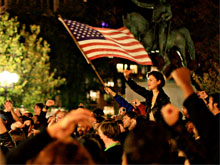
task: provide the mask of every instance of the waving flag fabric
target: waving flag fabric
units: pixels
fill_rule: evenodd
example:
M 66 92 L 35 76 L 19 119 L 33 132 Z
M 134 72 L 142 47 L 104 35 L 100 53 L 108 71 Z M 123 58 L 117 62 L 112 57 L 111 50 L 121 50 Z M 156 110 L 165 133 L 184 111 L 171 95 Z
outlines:
M 152 62 L 148 54 L 142 44 L 137 40 L 134 37 L 129 30 L 125 27 L 119 28 L 120 29 L 100 28 L 94 27 L 75 21 L 64 19 L 63 20 L 68 27 L 71 32 L 74 36 L 83 52 L 88 58 L 90 60 L 103 57 L 115 57 L 127 59 L 135 62 L 142 65 L 152 65 Z

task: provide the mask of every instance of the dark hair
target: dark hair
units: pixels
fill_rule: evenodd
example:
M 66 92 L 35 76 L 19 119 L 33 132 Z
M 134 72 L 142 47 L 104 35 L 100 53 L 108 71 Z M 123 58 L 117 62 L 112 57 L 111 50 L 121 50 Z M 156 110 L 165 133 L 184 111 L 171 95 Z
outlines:
M 67 138 L 63 140 L 62 141 L 58 140 L 52 142 L 42 149 L 40 153 L 33 159 L 27 162 L 27 164 L 94 164 L 94 162 L 90 154 L 79 142 L 79 141 L 69 138 Z
M 101 116 L 96 116 L 95 119 L 96 117 L 96 122 L 99 123 L 100 123 L 105 120 L 105 118 Z
M 79 138 L 80 143 L 86 148 L 91 155 L 96 164 L 102 164 L 106 163 L 105 155 L 104 154 L 104 150 L 105 146 L 103 141 L 100 139 L 99 135 L 93 133 L 89 133 L 85 135 L 83 135 L 83 136 Z
M 157 71 L 151 71 L 153 72 L 149 72 L 147 76 L 148 78 L 151 74 L 152 75 L 157 79 L 158 82 L 160 79 L 161 83 L 158 85 L 158 89 L 162 89 L 162 88 L 165 84 L 165 80 L 163 74 L 161 72 Z
M 124 116 L 126 115 L 132 119 L 132 118 L 136 119 L 137 117 L 137 113 L 132 111 L 128 111 L 130 112 L 126 112 Z
M 27 120 L 30 120 L 31 121 L 31 125 L 35 124 L 34 123 L 33 119 L 29 117 L 25 116 L 21 116 L 19 117 L 22 121 L 23 122 Z
M 42 110 L 44 108 L 44 104 L 42 103 L 36 103 L 35 106 L 37 106 Z
M 104 114 L 103 110 L 99 108 L 96 108 L 93 112 L 96 118 L 96 116 L 103 116 Z
M 126 156 L 127 162 L 129 164 L 168 164 L 172 163 L 173 160 L 171 156 L 171 149 L 169 145 L 168 139 L 168 135 L 166 131 L 163 127 L 156 123 L 151 121 L 146 124 L 141 126 L 143 127 L 139 127 L 130 132 L 129 133 L 126 138 L 124 145 L 124 152 Z

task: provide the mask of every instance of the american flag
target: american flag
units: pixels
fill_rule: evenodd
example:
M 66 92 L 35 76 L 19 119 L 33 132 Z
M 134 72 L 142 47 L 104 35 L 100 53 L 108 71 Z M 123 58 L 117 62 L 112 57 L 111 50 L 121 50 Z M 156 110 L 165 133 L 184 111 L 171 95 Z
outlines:
M 152 65 L 152 62 L 148 54 L 143 46 L 139 41 L 135 39 L 131 32 L 125 27 L 120 28 L 118 29 L 102 28 L 94 27 L 75 21 L 64 19 L 63 20 L 68 27 L 71 32 L 74 36 L 78 43 L 81 49 L 87 57 L 89 60 L 93 60 L 97 58 L 106 57 L 115 57 L 122 58 L 133 61 L 139 64 L 144 65 Z

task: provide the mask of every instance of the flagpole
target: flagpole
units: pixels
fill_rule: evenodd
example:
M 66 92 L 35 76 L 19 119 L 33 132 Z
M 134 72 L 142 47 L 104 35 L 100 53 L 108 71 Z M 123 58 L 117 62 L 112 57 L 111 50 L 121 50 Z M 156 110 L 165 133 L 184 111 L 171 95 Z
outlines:
M 62 18 L 61 15 L 58 15 L 58 20 L 62 22 L 65 27 L 74 41 L 77 46 L 83 55 L 86 60 L 88 64 L 90 64 L 92 68 L 95 72 L 98 78 L 104 87 L 105 87 L 104 81 L 102 79 L 96 69 L 92 63 L 84 53 L 80 46 L 79 45 L 75 37 L 72 33 L 71 31 L 66 24 Z

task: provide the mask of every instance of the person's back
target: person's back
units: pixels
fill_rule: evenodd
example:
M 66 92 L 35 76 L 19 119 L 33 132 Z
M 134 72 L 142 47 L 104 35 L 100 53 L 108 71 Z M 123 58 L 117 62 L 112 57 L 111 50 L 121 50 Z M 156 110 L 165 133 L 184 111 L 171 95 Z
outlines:
M 112 147 L 105 151 L 105 154 L 107 158 L 109 164 L 120 164 L 122 157 L 123 149 L 121 145 L 116 145 Z
M 168 138 L 166 130 L 157 123 L 153 122 L 154 121 L 150 121 L 144 125 L 140 127 L 136 127 L 134 130 L 129 133 L 125 141 L 124 148 L 124 153 L 125 157 L 123 157 L 123 163 L 127 162 L 127 164 L 166 164 L 175 163 L 170 149 L 171 149 L 169 145 Z
M 109 120 L 107 121 L 103 121 L 98 128 L 98 133 L 100 137 L 103 141 L 105 144 L 105 149 L 104 151 L 107 158 L 107 163 L 112 164 L 121 164 L 122 159 L 122 155 L 123 151 L 122 147 L 119 141 L 120 129 L 119 125 L 113 120 Z
M 97 134 L 91 133 L 87 133 L 89 134 L 84 135 L 79 138 L 80 143 L 86 148 L 91 155 L 93 159 L 96 164 L 103 164 L 107 163 L 106 157 L 105 157 L 104 153 L 103 149 L 104 151 L 104 144 L 103 142 Z

